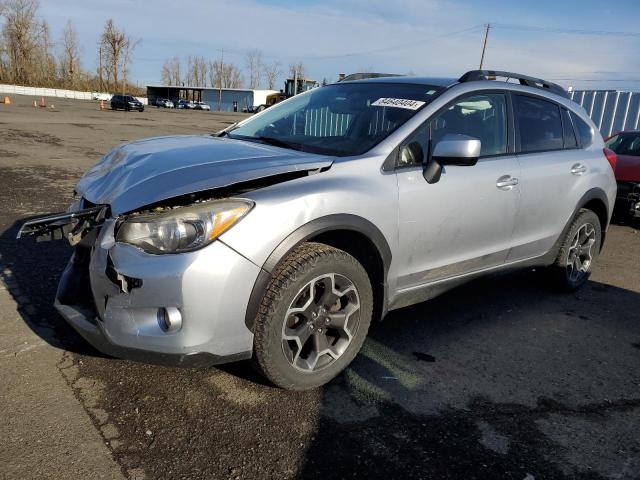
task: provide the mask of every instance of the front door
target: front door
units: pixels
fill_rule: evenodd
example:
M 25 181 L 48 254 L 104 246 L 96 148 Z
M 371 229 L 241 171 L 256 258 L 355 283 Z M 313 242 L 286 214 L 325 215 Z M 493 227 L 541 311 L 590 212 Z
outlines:
M 440 180 L 430 185 L 423 179 L 420 155 L 400 155 L 397 176 L 399 191 L 399 222 L 398 289 L 402 291 L 428 283 L 503 264 L 509 252 L 519 200 L 518 176 L 520 168 L 509 141 L 507 98 L 504 93 L 477 93 L 459 99 L 432 118 L 405 141 L 403 145 L 417 141 L 426 153 L 446 134 L 465 134 L 481 140 L 481 156 L 476 166 L 445 166 Z

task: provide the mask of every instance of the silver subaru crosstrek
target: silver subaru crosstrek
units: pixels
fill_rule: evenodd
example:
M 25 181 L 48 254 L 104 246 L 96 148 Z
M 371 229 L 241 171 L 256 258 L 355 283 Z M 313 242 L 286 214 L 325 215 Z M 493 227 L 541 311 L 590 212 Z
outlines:
M 470 71 L 459 79 L 383 77 L 341 82 L 295 96 L 215 135 L 161 137 L 136 141 L 114 148 L 81 178 L 76 188 L 76 201 L 69 211 L 26 222 L 18 236 L 31 235 L 45 239 L 65 236 L 75 248 L 61 279 L 54 305 L 64 318 L 98 350 L 119 357 L 200 367 L 249 358 L 271 382 L 287 389 L 306 389 L 325 384 L 351 363 L 364 342 L 371 320 L 383 318 L 388 311 L 424 301 L 477 276 L 516 267 L 544 267 L 551 285 L 569 292 L 583 286 L 602 247 L 617 191 L 612 166 L 616 161 L 587 115 L 559 86 L 543 80 L 506 72 Z

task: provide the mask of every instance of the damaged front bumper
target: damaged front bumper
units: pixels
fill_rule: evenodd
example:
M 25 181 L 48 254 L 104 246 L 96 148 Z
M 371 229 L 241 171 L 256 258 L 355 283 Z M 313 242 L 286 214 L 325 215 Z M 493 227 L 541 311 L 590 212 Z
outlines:
M 164 255 L 152 255 L 126 244 L 116 243 L 114 237 L 115 220 L 107 219 L 102 224 L 92 245 L 87 245 L 84 240 L 75 246 L 75 250 L 62 275 L 54 306 L 71 326 L 98 350 L 112 356 L 154 363 L 188 366 L 205 366 L 249 358 L 252 352 L 253 334 L 246 326 L 244 320 L 251 289 L 261 269 L 218 240 L 203 249 L 187 253 Z M 165 320 L 166 311 L 179 318 L 178 328 L 168 329 Z
M 640 218 L 640 182 L 618 182 L 617 187 L 617 194 L 616 203 L 627 213 L 633 217 Z

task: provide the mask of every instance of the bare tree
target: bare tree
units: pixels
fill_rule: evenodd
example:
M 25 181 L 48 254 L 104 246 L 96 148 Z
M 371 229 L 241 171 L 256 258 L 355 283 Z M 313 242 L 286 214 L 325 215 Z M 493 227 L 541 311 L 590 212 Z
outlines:
M 139 41 L 131 38 L 125 32 L 118 29 L 111 18 L 106 23 L 100 38 L 99 45 L 100 64 L 107 81 L 107 86 L 112 86 L 114 91 L 118 88 L 121 77 L 123 80 L 122 85 L 123 91 L 126 87 L 126 77 L 128 68 L 132 54 Z
M 299 63 L 291 63 L 289 66 L 289 71 L 292 79 L 293 78 L 303 79 L 305 74 L 305 67 L 303 63 L 301 62 L 297 62 Z
M 164 62 L 161 75 L 163 84 L 171 86 L 177 86 L 181 85 L 182 80 L 181 73 L 181 62 L 178 56 L 174 56 L 174 57 Z
M 255 49 L 247 52 L 245 59 L 245 63 L 248 74 L 249 88 L 256 89 L 260 87 L 261 81 L 263 75 L 264 63 L 262 58 L 262 54 L 260 50 Z
M 209 77 L 211 86 L 215 88 L 241 88 L 243 84 L 243 78 L 240 69 L 232 63 L 224 63 L 221 61 L 211 61 L 209 64 Z
M 220 74 L 218 63 L 217 61 L 210 60 L 208 63 L 208 69 L 209 85 L 214 88 L 220 88 L 219 82 Z
M 128 67 L 131 61 L 131 57 L 135 49 L 141 40 L 139 39 L 134 40 L 129 37 L 126 37 L 125 46 L 124 44 L 123 52 L 122 61 L 120 66 L 123 78 L 122 89 L 123 95 L 127 86 L 127 77 L 129 72 Z
M 111 20 L 106 24 L 99 41 L 99 52 L 100 66 L 97 77 L 81 70 L 80 62 L 80 45 L 74 25 L 68 21 L 57 46 L 51 39 L 48 23 L 39 19 L 39 0 L 0 0 L 0 82 L 37 86 L 103 89 L 105 76 L 110 86 L 127 88 L 126 83 L 127 75 L 133 51 L 138 43 L 116 28 Z
M 6 0 L 2 5 L 1 13 L 5 23 L 2 28 L 2 37 L 4 45 L 6 71 L 7 81 L 20 84 L 33 84 L 37 82 L 36 75 L 37 64 L 39 59 L 38 50 L 41 44 L 40 37 L 42 25 L 37 21 L 36 17 L 39 4 L 37 0 Z
M 79 42 L 77 36 L 77 32 L 73 23 L 69 19 L 63 31 L 61 41 L 61 52 L 59 62 L 59 66 L 61 79 L 68 88 L 76 88 L 82 73 L 80 62 Z
M 50 30 L 47 22 L 44 20 L 38 24 L 38 29 L 37 46 L 34 58 L 35 62 L 32 69 L 33 75 L 31 82 L 49 87 L 55 86 L 57 79 L 57 65 L 56 60 L 52 52 L 53 45 L 50 38 Z
M 264 73 L 266 84 L 268 89 L 274 89 L 276 82 L 278 78 L 282 73 L 281 69 L 281 65 L 279 61 L 275 61 L 268 65 L 264 65 Z
M 196 57 L 190 56 L 187 59 L 187 70 L 186 83 L 191 86 L 204 87 L 206 86 L 207 78 L 208 65 L 204 57 L 194 56 Z

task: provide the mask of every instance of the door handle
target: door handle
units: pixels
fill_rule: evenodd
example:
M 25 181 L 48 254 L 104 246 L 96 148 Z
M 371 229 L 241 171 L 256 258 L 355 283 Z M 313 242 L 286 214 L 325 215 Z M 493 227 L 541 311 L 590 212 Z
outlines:
M 587 167 L 584 165 L 580 163 L 575 163 L 571 168 L 570 172 L 575 175 L 581 175 L 587 171 Z
M 518 179 L 509 175 L 505 175 L 497 179 L 496 184 L 497 188 L 504 190 L 511 190 L 514 186 L 518 185 Z

